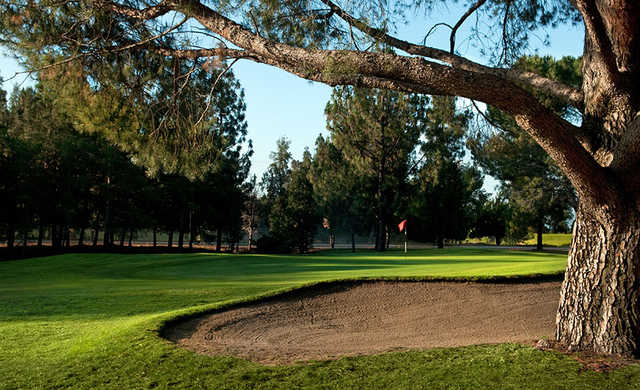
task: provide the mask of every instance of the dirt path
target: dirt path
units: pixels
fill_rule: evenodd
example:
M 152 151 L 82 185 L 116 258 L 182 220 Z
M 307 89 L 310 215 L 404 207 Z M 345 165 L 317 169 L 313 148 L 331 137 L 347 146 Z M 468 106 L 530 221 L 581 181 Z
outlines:
M 335 358 L 348 355 L 370 354 L 396 350 L 459 346 L 484 343 L 527 342 L 553 335 L 555 314 L 559 297 L 560 282 L 513 284 L 492 284 L 437 282 L 371 282 L 358 284 L 325 286 L 288 295 L 262 303 L 250 305 L 182 322 L 165 331 L 165 337 L 181 346 L 203 354 L 231 354 L 265 364 L 288 364 L 298 361 Z

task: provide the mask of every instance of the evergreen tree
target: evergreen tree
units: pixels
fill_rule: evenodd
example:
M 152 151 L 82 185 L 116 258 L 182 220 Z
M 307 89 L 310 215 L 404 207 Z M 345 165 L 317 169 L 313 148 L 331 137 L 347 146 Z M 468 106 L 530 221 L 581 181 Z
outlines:
M 362 89 L 350 87 L 336 87 L 325 110 L 327 117 L 327 126 L 331 134 L 331 140 L 362 177 L 366 177 L 371 184 L 373 198 L 371 204 L 375 216 L 376 250 L 381 251 L 386 249 L 388 228 L 395 212 L 403 207 L 406 190 L 406 183 L 420 136 L 425 131 L 427 124 L 427 111 L 428 97 L 417 94 L 405 94 L 392 91 L 376 89 Z
M 500 180 L 504 188 L 505 193 L 509 194 L 509 201 L 519 222 L 526 225 L 512 229 L 512 235 L 517 236 L 517 230 L 526 232 L 526 227 L 532 226 L 537 233 L 537 249 L 542 251 L 542 236 L 547 227 L 556 225 L 572 215 L 571 210 L 577 208 L 577 201 L 574 190 L 565 175 L 559 170 L 546 152 L 520 128 L 513 119 L 495 108 L 489 107 L 485 115 L 488 128 L 478 130 L 468 143 L 475 159 L 486 172 Z M 522 57 L 516 64 L 516 67 L 556 78 L 566 83 L 575 84 L 580 83 L 580 73 L 581 60 L 568 57 L 556 61 L 549 57 L 534 57 Z M 559 114 L 570 119 L 576 114 L 569 105 L 552 97 L 542 95 L 539 100 Z
M 473 238 L 490 237 L 494 237 L 497 246 L 500 245 L 507 234 L 507 224 L 510 218 L 511 211 L 506 200 L 498 196 L 494 198 L 485 200 L 483 204 L 476 211 L 476 217 L 471 231 L 469 237 Z
M 374 221 L 370 211 L 371 195 L 371 181 L 359 173 L 357 169 L 347 157 L 333 143 L 331 139 L 318 136 L 316 143 L 316 150 L 313 160 L 311 176 L 316 201 L 323 219 L 323 227 L 329 231 L 330 244 L 333 249 L 335 242 L 335 235 L 337 231 L 343 231 L 349 234 L 351 238 L 352 252 L 356 250 L 355 239 L 355 234 L 367 234 Z
M 481 196 L 482 178 L 479 172 L 472 167 L 465 166 L 461 161 L 464 154 L 464 136 L 467 128 L 468 114 L 464 112 L 460 113 L 456 111 L 455 99 L 447 97 L 435 97 L 428 112 L 427 130 L 421 146 L 422 158 L 416 168 L 417 172 L 412 181 L 412 193 L 410 207 L 410 227 L 409 234 L 412 238 L 422 241 L 435 241 L 439 248 L 443 248 L 445 239 L 461 240 L 466 238 L 473 221 L 473 204 Z

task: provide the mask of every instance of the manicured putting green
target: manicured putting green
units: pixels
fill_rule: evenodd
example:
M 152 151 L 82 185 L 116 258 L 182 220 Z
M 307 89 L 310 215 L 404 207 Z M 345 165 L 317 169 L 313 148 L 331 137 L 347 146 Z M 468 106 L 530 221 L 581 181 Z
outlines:
M 334 251 L 302 256 L 187 254 L 147 255 L 78 254 L 0 263 L 0 389 L 71 388 L 75 389 L 202 388 L 444 388 L 637 388 L 640 384 L 640 367 L 632 366 L 607 374 L 583 372 L 575 361 L 558 354 L 541 352 L 528 347 L 510 344 L 394 353 L 293 366 L 265 367 L 236 358 L 200 356 L 177 348 L 156 336 L 163 322 L 179 315 L 207 310 L 222 305 L 325 280 L 364 278 L 486 277 L 558 273 L 564 269 L 567 255 L 486 249 L 416 250 L 405 257 L 401 252 L 393 251 L 381 255 L 371 252 Z

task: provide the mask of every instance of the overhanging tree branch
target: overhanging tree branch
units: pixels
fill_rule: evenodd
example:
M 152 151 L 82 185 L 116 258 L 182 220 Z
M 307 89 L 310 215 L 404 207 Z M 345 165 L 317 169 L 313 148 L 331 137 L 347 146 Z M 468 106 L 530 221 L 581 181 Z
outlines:
M 558 116 L 538 102 L 535 97 L 509 80 L 490 73 L 480 73 L 432 62 L 423 58 L 399 56 L 391 53 L 375 53 L 340 50 L 317 50 L 300 48 L 276 42 L 257 36 L 247 29 L 195 0 L 177 0 L 176 10 L 191 16 L 207 28 L 243 49 L 253 53 L 257 61 L 278 67 L 307 79 L 334 85 L 344 84 L 395 89 L 412 92 L 465 97 L 485 102 L 513 115 L 516 120 L 551 156 L 571 180 L 581 195 L 595 204 L 605 204 L 609 199 L 603 199 L 603 194 L 592 190 L 609 182 L 603 170 L 575 138 L 578 128 Z
M 241 58 L 248 59 L 256 59 L 250 53 L 244 50 L 225 48 L 197 49 L 178 49 L 160 46 L 156 46 L 152 47 L 149 47 L 150 50 L 161 55 L 171 57 L 189 59 L 195 59 L 205 57 L 217 57 L 223 59 L 237 59 Z
M 144 20 L 151 20 L 162 16 L 173 9 L 163 0 L 159 4 L 142 9 L 139 9 L 105 0 L 97 0 L 93 2 L 97 8 L 107 9 L 109 11 L 135 19 Z
M 567 102 L 582 111 L 584 104 L 584 99 L 582 91 L 554 80 L 529 72 L 524 72 L 514 69 L 492 68 L 474 62 L 450 52 L 422 45 L 416 45 L 406 41 L 398 39 L 388 34 L 383 30 L 371 27 L 362 21 L 353 17 L 330 0 L 320 0 L 325 4 L 337 15 L 347 22 L 373 38 L 410 54 L 426 57 L 447 63 L 454 67 L 470 71 L 504 77 L 512 81 L 523 83 L 542 90 L 546 93 L 557 97 Z M 470 15 L 485 2 L 481 0 L 476 3 L 477 7 L 469 9 Z M 455 40 L 455 25 L 450 36 Z M 465 20 L 460 19 L 459 24 Z

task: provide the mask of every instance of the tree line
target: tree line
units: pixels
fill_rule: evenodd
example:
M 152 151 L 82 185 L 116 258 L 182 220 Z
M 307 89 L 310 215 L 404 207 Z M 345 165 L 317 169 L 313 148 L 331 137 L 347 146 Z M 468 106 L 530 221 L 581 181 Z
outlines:
M 55 249 L 71 245 L 72 237 L 80 245 L 129 246 L 140 231 L 149 231 L 153 247 L 157 245 L 157 234 L 161 232 L 168 236 L 168 246 L 191 247 L 196 237 L 215 242 L 219 251 L 224 241 L 232 247 L 239 242 L 241 233 L 240 217 L 250 165 L 251 145 L 246 143 L 243 92 L 231 72 L 223 74 L 211 94 L 209 80 L 222 74 L 218 73 L 194 75 L 176 96 L 158 87 L 149 103 L 156 106 L 155 111 L 141 113 L 139 109 L 109 103 L 124 98 L 117 92 L 100 95 L 87 93 L 84 97 L 69 97 L 71 93 L 88 92 L 88 85 L 70 85 L 64 77 L 40 78 L 36 87 L 14 90 L 8 98 L 4 90 L 0 94 L 0 196 L 0 240 L 6 241 L 8 247 L 26 246 L 31 238 L 40 246 L 48 240 Z M 185 132 L 201 132 L 200 139 L 188 139 L 193 145 L 189 155 L 182 154 L 184 139 L 144 134 L 163 130 L 155 123 L 170 120 L 187 127 L 191 116 L 192 123 Z M 117 128 L 110 139 L 104 129 L 88 131 L 102 127 Z M 203 117 L 201 127 L 192 126 L 195 116 Z M 189 107 L 197 97 L 200 107 Z M 138 125 L 137 135 L 128 129 Z M 208 93 L 209 107 L 203 107 L 207 98 L 204 91 Z M 170 79 L 161 80 L 168 85 Z
M 204 241 L 214 241 L 218 251 L 224 242 L 233 248 L 246 238 L 250 248 L 268 252 L 309 251 L 317 234 L 323 231 L 333 248 L 337 235 L 350 238 L 352 250 L 356 250 L 356 236 L 373 236 L 376 250 L 386 250 L 399 222 L 408 218 L 408 239 L 433 243 L 442 248 L 446 240 L 460 241 L 470 237 L 493 237 L 498 246 L 505 238 L 511 242 L 522 241 L 533 228 L 537 233 L 540 250 L 544 231 L 567 232 L 575 197 L 567 180 L 538 146 L 530 141 L 514 122 L 493 108 L 486 111 L 485 120 L 493 130 L 480 129 L 470 112 L 458 106 L 454 98 L 402 93 L 388 90 L 336 87 L 326 107 L 328 135 L 317 137 L 314 153 L 306 149 L 300 162 L 292 159 L 288 139 L 279 139 L 261 181 L 249 176 L 251 151 L 242 153 L 239 144 L 245 141 L 246 127 L 241 91 L 231 72 L 217 93 L 221 100 L 210 116 L 232 115 L 233 120 L 212 122 L 209 132 L 221 132 L 207 140 L 213 158 L 195 158 L 166 151 L 172 144 L 164 138 L 129 149 L 98 131 L 88 132 L 77 127 L 97 124 L 95 119 L 78 120 L 78 109 L 69 113 L 69 104 L 44 80 L 34 88 L 13 91 L 8 101 L 2 93 L 1 131 L 3 187 L 2 237 L 10 248 L 34 235 L 38 246 L 47 238 L 53 247 L 70 246 L 72 234 L 79 244 L 108 246 L 130 244 L 140 231 L 150 231 L 152 244 L 157 246 L 157 232 L 166 233 L 168 246 L 191 247 L 197 237 Z M 579 59 L 522 58 L 522 65 L 564 69 L 569 76 Z M 483 171 L 496 176 L 502 184 L 494 196 L 483 190 Z M 172 111 L 174 122 L 186 116 Z M 215 152 L 226 141 L 224 154 Z M 196 81 L 193 90 L 206 87 Z
M 462 109 L 452 97 L 435 97 L 384 90 L 344 86 L 335 88 L 326 109 L 328 136 L 317 137 L 314 154 L 306 149 L 300 162 L 292 160 L 287 139 L 278 140 L 272 160 L 260 183 L 264 195 L 255 201 L 265 236 L 258 243 L 258 248 L 265 251 L 306 250 L 319 230 L 325 230 L 332 248 L 337 234 L 351 238 L 351 248 L 355 250 L 355 236 L 374 236 L 376 250 L 386 250 L 400 220 L 408 219 L 408 236 L 411 240 L 434 243 L 443 248 L 445 240 L 454 241 L 491 236 L 499 246 L 504 239 L 517 244 L 534 231 L 538 235 L 537 249 L 542 250 L 542 237 L 545 232 L 569 232 L 573 211 L 576 205 L 575 194 L 569 182 L 544 152 L 509 118 L 489 107 L 483 117 L 475 121 L 469 110 Z M 575 76 L 581 60 L 567 57 L 557 62 L 549 57 L 523 57 L 520 61 L 521 67 L 535 67 L 560 73 L 566 78 Z M 500 185 L 494 195 L 483 190 L 483 173 L 489 173 L 499 180 Z M 551 101 L 557 111 L 567 110 L 566 105 Z

